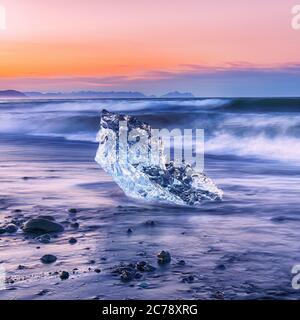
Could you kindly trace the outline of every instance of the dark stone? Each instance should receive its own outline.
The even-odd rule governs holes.
[[[145,271],[144,267],[145,267],[147,263],[145,261],[141,261],[136,264],[136,269],[140,271]]]
[[[76,214],[77,213],[77,209],[73,208],[71,208],[67,211],[72,214]]]
[[[130,234],[134,231],[130,228],[128,228],[127,233]]]
[[[27,268],[23,265],[19,265],[17,269],[19,270],[23,270]]]
[[[188,283],[192,283],[194,280],[194,276],[190,275],[188,276],[183,278],[182,281]]]
[[[40,218],[33,218],[26,222],[24,226],[23,231],[27,233],[53,233],[60,232],[64,231],[64,227],[60,224],[46,219]]]
[[[72,245],[77,243],[77,239],[73,237],[69,239],[69,243],[72,244]]]
[[[149,220],[145,222],[146,227],[147,226],[154,227],[156,225],[155,221],[151,220]]]
[[[220,300],[224,300],[224,293],[220,291],[216,291],[212,296],[214,298]]]
[[[69,273],[66,271],[62,271],[60,274],[60,279],[63,280],[67,280],[69,277]]]
[[[18,228],[15,224],[9,223],[11,224],[9,224],[5,227],[5,231],[8,233],[13,233],[17,232]]]
[[[48,264],[53,263],[57,260],[57,257],[53,255],[49,254],[45,255],[41,258],[41,260],[44,264]]]
[[[98,268],[97,267],[94,271],[97,273],[100,273],[102,271]]]
[[[226,268],[227,267],[223,264],[220,264],[216,266],[216,269],[219,270],[225,270]]]
[[[128,270],[126,270],[126,269],[122,271],[121,274],[120,279],[121,277],[121,281],[126,282],[128,282],[134,279],[135,273],[135,272]]]
[[[78,229],[79,227],[79,223],[75,222],[76,223],[71,223],[70,226],[75,229]]]
[[[158,255],[157,254],[158,262],[160,264],[165,264],[170,263],[171,259],[171,256],[169,252],[167,251],[161,251]]]
[[[149,264],[148,264],[144,267],[144,271],[148,272],[152,272],[156,270],[157,269],[153,266]]]

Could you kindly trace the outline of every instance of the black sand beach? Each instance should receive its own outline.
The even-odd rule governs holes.
[[[68,141],[61,138],[29,137],[5,134],[0,136],[0,217],[1,225],[12,223],[19,225],[16,233],[0,234],[0,266],[6,270],[6,289],[0,291],[0,299],[201,299],[300,298],[299,292],[291,287],[291,267],[299,261],[299,218],[291,213],[290,206],[293,201],[294,168],[286,167],[281,171],[281,183],[285,181],[285,200],[290,199],[289,204],[281,202],[282,193],[277,180],[266,176],[266,164],[258,161],[253,169],[246,161],[240,162],[235,158],[236,170],[228,176],[232,163],[232,157],[206,157],[206,170],[226,192],[225,201],[194,209],[153,205],[131,201],[99,167],[93,160],[98,145],[88,142]],[[64,231],[50,236],[48,240],[24,233],[21,227],[28,219],[44,216],[64,226]],[[157,263],[157,254],[164,249],[171,254],[171,262],[163,264]],[[58,259],[48,265],[39,260],[47,254],[53,255]],[[268,172],[279,169],[270,162],[267,168]],[[264,200],[273,197],[272,206]],[[274,201],[277,202],[277,212],[274,212]]]

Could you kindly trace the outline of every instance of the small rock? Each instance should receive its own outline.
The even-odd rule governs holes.
[[[216,269],[219,270],[225,270],[226,268],[227,267],[223,264],[220,264],[216,266]]]
[[[56,222],[41,218],[33,218],[26,222],[24,226],[23,231],[27,233],[53,233],[60,232],[64,231],[64,227],[60,224]]]
[[[79,227],[79,223],[75,222],[76,223],[71,223],[70,226],[75,229],[78,229]]]
[[[41,258],[41,260],[44,264],[48,264],[53,263],[57,260],[57,257],[53,255],[49,254],[45,255]]]
[[[151,220],[149,220],[145,222],[145,225],[150,227],[154,227],[156,225],[155,221]]]
[[[133,280],[135,273],[128,270],[124,270],[121,272],[121,276],[120,277],[123,282],[128,282],[132,280]]]
[[[220,291],[216,291],[212,296],[213,296],[213,298],[220,300],[224,300],[224,293]]]
[[[160,264],[165,264],[170,263],[171,259],[171,256],[169,252],[167,251],[161,251],[158,255],[157,254],[158,262]]]
[[[149,264],[147,264],[144,268],[145,271],[148,272],[152,272],[156,270],[157,269],[153,266]]]
[[[130,228],[128,228],[127,233],[130,234],[134,231]]]
[[[15,224],[9,223],[11,224],[9,224],[5,227],[5,231],[8,233],[13,233],[17,232],[18,228]]]
[[[71,208],[67,211],[72,214],[76,214],[77,213],[77,209],[73,208]]]
[[[60,275],[60,279],[63,280],[65,280],[69,278],[69,273],[66,271],[62,271]]]
[[[23,211],[20,209],[16,209],[12,212],[17,213],[21,213]]]
[[[147,263],[145,261],[141,261],[136,264],[136,269],[140,271],[144,271],[144,267],[145,267]]]
[[[142,262],[138,262],[135,267],[136,267],[137,270],[144,272],[152,272],[156,270],[157,269],[144,261],[140,261]]]
[[[98,268],[97,267],[94,271],[97,273],[100,273],[102,271]]]
[[[72,244],[72,245],[77,243],[77,239],[73,237],[69,239],[69,243]]]
[[[27,268],[23,265],[20,265],[16,268],[19,270],[23,270]]]
[[[188,276],[183,278],[182,281],[182,282],[191,283],[194,281],[194,276],[190,275]]]

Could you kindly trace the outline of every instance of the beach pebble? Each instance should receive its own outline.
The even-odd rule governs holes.
[[[77,213],[77,209],[73,208],[71,208],[67,211],[72,214],[76,214]]]
[[[60,274],[60,278],[61,280],[65,280],[69,278],[69,273],[66,271],[62,271]]]
[[[144,271],[148,272],[152,272],[156,270],[157,269],[153,266],[149,264],[148,264],[144,267]]]
[[[41,218],[33,218],[28,221],[24,224],[23,231],[27,233],[49,233],[60,232],[64,231],[64,227],[60,224],[56,222]]]
[[[41,258],[41,260],[44,264],[48,264],[53,263],[57,260],[57,257],[53,255],[49,254],[45,255]]]
[[[73,237],[69,239],[69,243],[72,244],[72,245],[77,243],[77,239]]]
[[[23,265],[20,265],[16,268],[19,270],[23,270],[27,268]]]
[[[147,226],[154,227],[156,225],[155,221],[151,220],[149,220],[145,222],[146,227]]]
[[[17,232],[18,228],[15,224],[9,223],[11,224],[9,224],[5,227],[5,231],[8,233],[13,233]]]
[[[129,270],[124,270],[121,272],[121,276],[120,277],[123,282],[128,282],[134,279],[135,273]]]
[[[167,251],[161,251],[158,255],[157,254],[158,262],[160,264],[165,264],[170,263],[171,259],[171,256],[169,252]]]
[[[224,300],[224,293],[220,291],[215,291],[217,292],[213,293],[212,297],[219,300]]]
[[[102,271],[98,268],[97,267],[94,271],[97,273],[100,273]]]
[[[130,228],[128,228],[127,233],[130,234],[134,231]]]
[[[79,227],[79,223],[75,222],[76,223],[71,223],[70,226],[75,229],[78,229]]]
[[[140,271],[144,271],[144,267],[145,267],[147,263],[145,261],[141,261],[136,264],[136,269]]]
[[[220,264],[216,266],[216,269],[219,270],[225,270],[226,268],[227,267],[223,264]]]

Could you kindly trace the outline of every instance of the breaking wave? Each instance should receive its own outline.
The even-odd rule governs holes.
[[[274,99],[270,98],[256,99],[239,99],[219,98],[215,99],[143,99],[133,100],[129,99],[115,100],[62,100],[24,101],[2,102],[0,108],[0,133],[35,135],[43,135],[55,137],[61,137],[72,140],[81,140],[95,142],[96,132],[98,131],[100,111],[105,108],[110,111],[134,115],[144,121],[149,122],[154,128],[200,128],[205,130],[205,149],[207,153],[216,154],[256,157],[267,159],[300,162],[300,99],[296,98]]]

